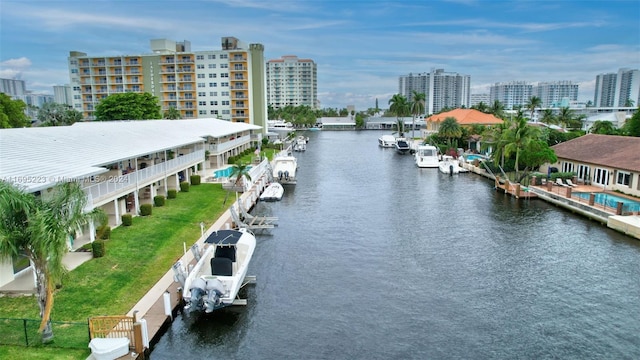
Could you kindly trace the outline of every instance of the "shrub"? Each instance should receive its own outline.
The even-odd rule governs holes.
[[[110,226],[106,225],[102,225],[98,227],[96,233],[97,238],[105,240],[110,239],[110,234],[111,230]]]
[[[177,190],[173,189],[171,189],[167,191],[167,198],[170,199],[175,199],[177,196]]]
[[[104,256],[105,254],[105,244],[104,240],[97,240],[92,243],[92,247],[93,257],[95,258],[99,258]]]
[[[180,183],[180,188],[182,192],[189,192],[189,188],[190,186],[189,182],[184,181]]]
[[[131,226],[132,224],[132,215],[130,214],[123,214],[121,217],[122,221],[122,225],[125,226]]]
[[[161,195],[158,195],[154,197],[154,204],[156,207],[160,207],[165,205],[165,197]]]
[[[199,175],[191,175],[190,177],[191,185],[200,185],[201,183],[201,176]]]
[[[140,215],[143,216],[147,216],[152,215],[152,205],[150,204],[142,204],[140,207]]]

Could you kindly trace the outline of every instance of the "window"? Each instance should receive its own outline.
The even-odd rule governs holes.
[[[218,95],[217,92],[210,92],[210,96],[217,96]]]
[[[193,111],[189,110],[187,111],[185,111],[185,116],[188,118],[193,118],[193,114],[194,115]]]
[[[199,115],[206,115],[206,110],[199,110]]]
[[[617,179],[616,184],[621,185],[623,185],[629,187],[631,182],[631,174],[627,172],[618,171],[617,174]]]
[[[81,98],[81,96],[79,95],[75,95],[72,97],[76,100],[80,100]]]
[[[208,59],[212,60],[210,59],[216,59],[216,55],[214,54],[210,54],[209,56],[208,54]]]
[[[200,106],[206,106],[206,101],[199,101],[198,104]]]
[[[226,115],[230,114],[230,110],[222,110],[222,114]]]
[[[213,82],[214,83],[209,83],[209,87],[217,87],[217,83]]]
[[[222,78],[228,78],[229,76],[229,74],[227,73],[222,73],[220,74]]]
[[[211,113],[213,115],[218,115],[218,110],[211,110],[210,114]]]
[[[74,86],[73,89],[73,91],[80,91],[80,87],[78,86]]]
[[[222,63],[224,64],[220,64],[220,68],[228,68],[228,64],[226,63]]]
[[[74,69],[76,68],[72,69],[71,70],[72,75],[73,74],[77,74],[78,73],[78,69]]]
[[[210,105],[217,106],[218,105],[218,101],[210,101]]]
[[[228,87],[229,85],[229,83],[227,82],[222,82],[221,85],[223,87]]]
[[[603,185],[608,185],[609,183],[609,174],[608,170],[600,168],[596,168],[594,174],[593,182],[596,184]]]
[[[216,74],[214,73],[210,73],[209,76],[209,78],[216,78]]]
[[[197,55],[196,58],[198,60],[204,60],[204,55]]]
[[[204,97],[206,96],[206,92],[198,92],[198,97]]]
[[[215,69],[216,68],[216,64],[209,64],[208,68],[211,69]]]
[[[220,54],[220,59],[228,59],[228,54]]]
[[[197,85],[199,88],[204,87],[205,87],[205,83],[198,83]]]
[[[222,93],[221,91],[221,96],[229,96],[229,92],[227,91],[223,91]]]
[[[205,78],[205,74],[197,74],[197,78]]]
[[[204,69],[204,67],[205,69],[204,64],[198,64],[197,67],[197,69]]]
[[[222,105],[227,105],[228,106],[229,105],[229,101],[228,100],[224,100],[220,103],[222,103]]]
[[[573,163],[567,162],[563,162],[562,166],[563,172],[573,172]]]

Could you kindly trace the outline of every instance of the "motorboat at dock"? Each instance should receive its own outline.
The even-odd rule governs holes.
[[[284,188],[279,182],[273,182],[267,186],[260,196],[259,199],[263,201],[278,201],[282,199],[284,192]]]
[[[416,165],[421,168],[437,168],[439,165],[438,148],[432,145],[418,145],[415,154],[414,153]]]
[[[297,160],[294,156],[290,155],[277,155],[272,161],[272,167],[273,171],[272,173],[274,180],[278,182],[283,185],[295,185],[297,181],[296,177],[297,167]]]
[[[238,290],[247,283],[247,270],[256,246],[256,238],[248,229],[242,229],[235,230],[220,230],[212,232],[204,242],[204,248],[201,252],[196,244],[191,248],[197,262],[188,273],[179,260],[173,267],[176,280],[182,284],[182,298],[185,304],[184,308],[190,312],[201,312],[208,313],[221,308],[233,305],[237,300]]]

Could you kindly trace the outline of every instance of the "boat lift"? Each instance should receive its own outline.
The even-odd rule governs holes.
[[[245,228],[251,230],[258,230],[269,229],[274,228],[277,224],[273,223],[278,219],[274,217],[253,216],[247,213],[243,213],[243,220],[240,216],[240,212],[236,211],[233,205],[232,205],[229,210],[233,221],[238,228]],[[242,208],[238,203],[238,207],[242,210]]]

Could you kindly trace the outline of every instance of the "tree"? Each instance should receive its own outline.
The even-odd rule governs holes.
[[[594,122],[594,123],[589,130],[589,133],[595,134],[614,135],[618,134],[618,130],[617,130],[612,122],[608,121],[601,121],[599,120]]]
[[[98,121],[124,120],[136,120],[161,119],[160,106],[157,98],[149,93],[132,93],[121,93],[109,95],[101,101],[96,107],[95,116]]]
[[[174,107],[170,107],[169,109],[164,112],[163,117],[165,119],[182,119],[182,116],[179,110],[178,110]]]
[[[490,109],[488,105],[481,101],[482,102],[480,102],[470,108],[486,113],[489,112]]]
[[[397,119],[398,128],[399,136],[402,137],[404,136],[404,123],[400,127],[401,118],[407,115],[410,111],[409,103],[405,97],[399,94],[394,94],[389,101],[390,106],[389,109],[392,113],[396,115]]]
[[[498,159],[501,166],[504,167],[504,155],[505,139],[506,139],[504,135],[509,128],[511,127],[512,121],[506,119],[502,124],[498,124],[498,125],[487,128],[483,133],[483,141],[482,145],[484,150],[491,148],[492,151],[491,154],[494,164],[498,164]]]
[[[248,164],[241,163],[239,164],[234,164],[231,169],[231,174],[230,172],[229,178],[231,179],[235,178],[234,185],[233,187],[236,188],[244,178],[251,180],[251,178],[249,174],[250,168]],[[223,204],[225,204],[228,199],[229,192],[227,192],[224,199]]]
[[[410,106],[410,109],[413,116],[412,129],[412,138],[415,138],[414,132],[415,128],[415,120],[416,116],[423,115],[425,111],[425,101],[426,95],[423,93],[418,93],[415,89],[412,93],[412,98]]]
[[[4,93],[0,93],[0,128],[17,128],[30,126],[30,121],[25,112],[27,105],[21,100],[14,100]]]
[[[633,107],[635,102],[633,102],[635,101],[629,98],[625,102],[625,107]]]
[[[103,221],[107,218],[98,208],[88,214],[84,211],[87,201],[86,195],[77,182],[68,182],[57,185],[44,197],[25,192],[4,181],[0,181],[0,256],[10,259],[23,254],[29,259],[34,268],[38,303],[40,308],[42,340],[47,343],[53,339],[50,316],[54,300],[54,288],[60,283],[66,270],[61,260],[67,251],[68,236],[93,219]]]
[[[629,136],[640,137],[640,106],[636,111],[631,118],[626,121],[624,127],[623,125],[623,130],[625,134]]]
[[[53,103],[46,103],[37,111],[37,119],[41,122],[41,126],[61,126],[70,125],[83,119],[83,114],[65,104]]]
[[[494,101],[489,110],[489,114],[490,113],[497,117],[501,119],[505,119],[505,115],[504,111],[505,109],[504,104],[503,104],[498,100],[494,100]]]
[[[442,137],[447,139],[447,144],[448,148],[453,148],[453,138],[459,138],[462,134],[462,129],[454,117],[446,117],[442,122],[439,127],[438,132],[438,136]]]
[[[575,116],[572,110],[568,107],[561,107],[559,113],[557,117],[557,121],[566,129],[578,129],[581,127],[584,116]]]
[[[526,109],[530,111],[530,120],[533,121],[533,115],[535,111],[536,108],[541,107],[542,103],[542,101],[539,97],[535,96],[532,96],[525,105]]]
[[[542,114],[541,122],[546,124],[549,125],[554,124],[556,123],[556,119],[553,113],[553,110],[551,109],[545,109]]]
[[[504,139],[503,140],[505,144],[504,150],[505,152],[505,156],[509,156],[510,154],[515,153],[515,178],[519,179],[519,160],[521,152],[528,147],[531,141],[538,140],[539,134],[539,129],[528,125],[526,118],[518,114],[518,116],[514,121],[513,125],[504,132]]]
[[[525,167],[525,172],[530,169],[536,169],[546,163],[552,164],[557,162],[557,157],[554,151],[550,148],[546,142],[542,140],[532,139],[526,148],[522,152],[520,161]],[[520,182],[521,178],[516,180]]]

